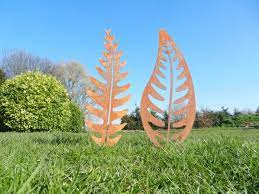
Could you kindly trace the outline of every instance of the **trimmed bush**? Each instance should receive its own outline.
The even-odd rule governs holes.
[[[29,72],[5,81],[0,89],[0,108],[4,123],[13,130],[18,131],[68,131],[70,127],[71,112],[70,109],[71,104],[66,91],[62,84],[53,77],[36,72],[36,73]]]
[[[71,114],[69,131],[74,132],[83,132],[84,126],[84,114],[81,110],[78,105],[73,102],[70,102],[70,108]]]
[[[5,125],[3,122],[1,111],[0,109],[0,132],[7,131],[10,129],[6,126]],[[4,83],[6,79],[6,76],[3,70],[1,68],[0,71],[0,88],[3,82]]]

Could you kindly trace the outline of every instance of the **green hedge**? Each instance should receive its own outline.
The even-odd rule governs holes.
[[[83,132],[84,130],[84,114],[81,110],[78,105],[72,102],[70,104],[71,117],[70,120],[70,124],[69,131],[74,132]]]
[[[72,113],[70,109],[71,104],[66,91],[62,84],[53,77],[36,72],[36,73],[29,72],[15,77],[4,82],[0,89],[0,110],[4,124],[16,131],[70,131],[70,120],[72,117]]]

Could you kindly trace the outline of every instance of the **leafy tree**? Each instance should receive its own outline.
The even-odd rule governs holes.
[[[201,120],[202,116],[201,114],[203,114],[199,111],[196,112],[195,120],[193,126],[193,128],[202,128],[202,124]]]
[[[123,118],[122,116],[121,123],[127,123],[127,124],[124,129],[125,130],[144,130],[144,128],[143,128],[140,114],[140,110],[139,107],[136,107],[129,115],[125,115]]]
[[[229,113],[228,108],[222,107],[220,111],[214,111],[207,109],[202,109],[199,113],[199,110],[196,114],[196,119],[195,117],[194,127],[197,128],[214,127],[231,126],[235,126],[233,119],[231,114]]]
[[[242,114],[241,111],[239,111],[236,107],[234,110],[234,116],[238,116]]]
[[[243,115],[240,115],[236,117],[233,118],[236,126],[239,127],[246,127],[246,128],[250,127],[259,126],[259,115],[251,114],[247,114]]]
[[[232,116],[231,115],[228,110],[228,108],[226,108],[223,106],[220,111],[218,111],[214,112],[214,119],[215,123],[214,125],[218,127],[227,126],[233,126]]]
[[[165,111],[164,112],[161,119],[165,124],[165,127],[162,129],[167,130],[168,126],[168,113],[169,112]],[[171,121],[170,126],[171,124],[170,129],[174,128],[173,127],[173,122],[174,122],[178,121],[173,118],[171,118]]]
[[[165,129],[167,129],[168,123],[168,118],[169,116],[167,111],[164,111],[162,118],[162,119],[165,124],[164,130]]]
[[[197,112],[195,122],[195,126],[199,126],[197,127],[201,128],[211,127],[215,125],[215,119],[214,112],[212,110],[206,109],[202,109],[201,112]]]
[[[256,115],[259,115],[259,105],[256,110]]]
[[[129,114],[122,117],[121,122],[122,123],[126,122],[127,124],[124,130],[144,130],[141,119],[140,112],[140,108],[136,106],[134,110]],[[151,114],[157,118],[163,120],[163,117],[161,117],[156,113],[153,111],[151,111]],[[150,125],[153,129],[157,130],[161,128],[159,128],[151,123],[150,124]]]
[[[157,126],[152,123],[149,123],[151,127],[155,130],[160,130],[165,128],[166,126],[166,124],[164,128],[161,128]],[[163,118],[162,118],[155,112],[151,110],[150,112],[152,115],[160,120],[163,120]]]

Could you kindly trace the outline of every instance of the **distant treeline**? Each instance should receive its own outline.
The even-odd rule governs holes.
[[[247,128],[252,127],[259,127],[259,106],[256,111],[240,111],[236,108],[233,113],[230,113],[229,109],[222,106],[221,110],[217,111],[212,110],[208,109],[202,109],[196,112],[196,116],[193,128],[199,128],[222,127],[243,127]],[[125,130],[143,130],[143,127],[141,122],[140,111],[139,107],[136,107],[131,113],[123,117],[121,123],[125,122],[128,123],[125,128]],[[165,121],[165,126],[167,126],[168,120],[168,115],[165,111],[163,115],[159,115],[153,112],[151,112],[152,114],[161,120]],[[175,117],[172,121],[177,120]]]

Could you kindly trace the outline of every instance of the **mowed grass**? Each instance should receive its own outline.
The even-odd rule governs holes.
[[[162,148],[157,148],[152,145],[144,132],[123,132],[123,137],[117,145],[111,148],[94,145],[88,133],[77,134],[69,133],[0,133],[0,193],[126,193],[216,193],[220,192],[251,193],[259,193],[259,129],[204,129],[202,130],[193,130],[189,139],[182,144],[172,143]]]

